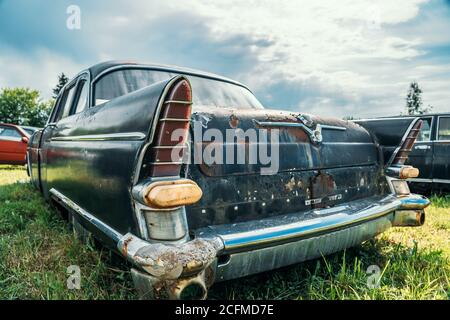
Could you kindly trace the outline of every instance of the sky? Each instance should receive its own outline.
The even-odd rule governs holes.
[[[206,1],[136,0],[130,1],[0,0],[0,87],[27,87],[39,90],[43,98],[50,98],[59,73],[64,72],[70,77],[89,66],[106,60],[125,59],[148,63],[168,64],[199,69],[223,75],[248,85],[265,107],[338,117],[353,116],[358,118],[395,115],[405,112],[405,98],[410,81],[417,81],[422,89],[424,106],[432,105],[434,112],[450,112],[450,0],[330,0],[316,1],[286,0]],[[80,29],[67,28],[67,21],[74,16],[67,9],[74,4],[80,9]]]

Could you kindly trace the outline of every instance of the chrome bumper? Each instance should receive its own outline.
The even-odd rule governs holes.
[[[228,225],[212,226],[194,231],[194,239],[189,241],[182,239],[178,241],[154,242],[145,241],[130,233],[124,235],[103,222],[54,189],[50,189],[51,197],[86,221],[89,225],[103,233],[116,244],[119,251],[140,270],[133,269],[132,275],[137,287],[143,297],[159,297],[159,292],[165,291],[168,298],[180,298],[185,288],[196,285],[202,294],[198,298],[206,297],[207,288],[215,282],[244,276],[285,266],[342,250],[367,240],[393,226],[406,226],[421,225],[423,221],[423,210],[431,203],[427,198],[412,194],[404,196],[376,196],[347,203],[336,207],[295,213],[259,220]]]
[[[196,230],[194,240],[182,243],[150,243],[130,234],[123,236],[118,243],[118,250],[132,262],[148,273],[153,279],[175,281],[197,276],[208,268],[209,279],[205,280],[209,283],[239,277],[296,263],[341,250],[367,240],[391,227],[395,218],[396,212],[422,210],[431,203],[427,198],[412,194],[400,197],[392,195],[381,197],[374,197],[347,203],[330,209],[320,209],[274,217],[261,220],[230,225],[214,226]],[[219,256],[224,256],[219,260],[225,262],[216,263]]]

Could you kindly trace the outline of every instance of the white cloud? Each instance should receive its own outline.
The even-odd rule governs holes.
[[[27,87],[39,90],[43,98],[48,100],[52,95],[52,90],[57,83],[57,75],[64,71],[70,78],[83,69],[83,67],[64,56],[60,56],[45,49],[38,49],[33,55],[25,54],[15,50],[2,48],[0,59],[0,70],[3,70],[0,74],[0,88],[7,87]]]
[[[428,6],[428,0],[379,0],[375,2],[369,0],[311,1],[303,0],[267,1],[246,0],[209,1],[205,0],[177,2],[138,0],[140,1],[100,2],[80,4],[83,14],[82,29],[84,33],[79,46],[84,61],[95,62],[112,59],[132,59],[177,64],[218,72],[246,83],[271,106],[322,114],[369,116],[393,114],[403,111],[405,94],[410,81],[417,80],[423,86],[425,104],[434,104],[437,111],[444,111],[450,94],[443,88],[450,87],[448,66],[438,61],[427,61],[428,46],[450,43],[450,33],[446,32],[450,26],[447,16],[438,16],[435,10],[424,11],[424,5]],[[82,68],[77,60],[68,58],[64,53],[41,49],[32,53],[0,53],[0,85],[28,85],[47,92],[54,86],[56,75],[62,71],[75,73]]]
[[[413,35],[401,37],[392,32],[392,28],[386,28],[415,18],[418,14],[423,0],[377,1],[296,1],[275,1],[213,1],[199,1],[195,7],[195,11],[213,19],[210,26],[217,38],[229,36],[234,33],[241,33],[274,40],[275,45],[259,54],[259,64],[254,66],[255,74],[237,75],[255,87],[258,91],[262,91],[264,87],[280,81],[279,75],[291,82],[306,86],[310,81],[325,95],[308,98],[300,102],[300,108],[307,108],[307,102],[313,103],[308,107],[319,113],[327,113],[332,109],[335,114],[342,115],[353,110],[363,113],[364,106],[357,103],[377,105],[386,100],[387,95],[392,95],[390,103],[402,103],[394,93],[399,87],[391,83],[405,82],[402,73],[394,73],[402,68],[402,61],[419,57],[426,52],[418,48],[425,40]],[[370,64],[379,65],[381,61],[390,65],[390,82]],[[351,108],[342,108],[332,96],[346,99]],[[380,111],[375,108],[367,111],[375,115]],[[282,60],[276,59],[282,55]],[[373,101],[366,101],[369,97]]]

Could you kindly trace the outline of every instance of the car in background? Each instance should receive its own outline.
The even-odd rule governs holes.
[[[407,163],[421,170],[418,178],[409,179],[410,188],[423,193],[443,193],[450,192],[450,113],[441,113],[439,114],[430,114],[421,116],[424,125],[423,125],[413,149],[409,156]]]
[[[31,135],[23,128],[19,126],[12,124],[6,124],[0,123],[0,164],[25,165],[27,161],[26,160],[27,144]]]
[[[41,128],[29,126],[19,126],[30,136],[35,132]]]
[[[419,176],[414,178],[409,178],[408,182],[411,190],[418,193],[425,194],[450,192],[450,113],[438,113],[416,116],[411,116],[391,117],[366,120],[358,120],[354,122],[361,124],[369,122],[380,132],[383,132],[383,139],[391,141],[391,145],[395,146],[397,141],[392,137],[398,137],[397,131],[403,129],[398,121],[399,126],[392,126],[392,121],[396,119],[400,121],[402,120],[405,125],[409,123],[409,119],[418,117],[422,120],[423,124],[416,141],[405,163],[418,169],[419,169]],[[403,141],[407,138],[403,136]]]

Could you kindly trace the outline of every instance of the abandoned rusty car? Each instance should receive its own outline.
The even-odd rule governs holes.
[[[189,69],[115,61],[102,63],[81,72],[62,89],[46,126],[31,137],[27,150],[28,168],[32,183],[65,214],[78,232],[93,238],[129,260],[134,284],[141,298],[205,298],[212,283],[275,269],[332,253],[361,243],[394,226],[419,226],[423,224],[429,199],[410,193],[405,179],[417,177],[419,170],[404,164],[422,125],[419,118],[407,118],[391,140],[380,137],[372,122],[354,122],[305,114],[265,109],[246,86],[221,76]]]

